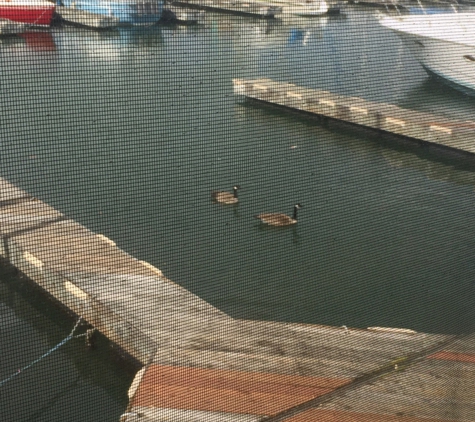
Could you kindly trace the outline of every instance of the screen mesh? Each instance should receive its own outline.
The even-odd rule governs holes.
[[[84,0],[54,4],[44,0],[0,1],[1,142],[0,217],[0,421],[244,422],[271,421],[305,422],[475,420],[474,366],[475,234],[474,200],[475,75],[474,12],[469,2],[458,5],[379,0],[347,3],[324,0],[255,2],[189,0],[185,2]]]

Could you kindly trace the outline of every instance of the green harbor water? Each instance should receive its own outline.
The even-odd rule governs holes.
[[[458,333],[473,331],[475,320],[475,159],[335,124],[323,125],[318,121],[261,105],[239,101],[233,94],[232,77],[265,77],[463,119],[474,119],[475,100],[429,79],[395,35],[378,26],[372,10],[348,9],[341,17],[271,21],[207,14],[205,24],[197,27],[160,26],[153,28],[98,32],[70,28],[54,29],[51,34],[0,40],[0,74],[1,176],[91,229],[114,240],[125,251],[160,268],[165,275],[234,317],[363,327],[376,326],[403,327],[425,332]],[[121,360],[115,361],[111,345],[103,338],[98,352],[87,352],[81,340],[73,340],[0,392],[0,408],[14,421],[116,421],[127,404],[126,391],[134,373]],[[0,287],[0,339],[1,355],[12,357],[1,361],[0,380],[44,353],[67,336],[75,322],[11,272],[2,273]],[[252,216],[263,211],[291,213],[296,202],[303,204],[296,227],[265,228]],[[241,186],[238,206],[221,206],[211,202],[210,190],[230,190],[235,183]],[[47,398],[28,401],[34,390]]]

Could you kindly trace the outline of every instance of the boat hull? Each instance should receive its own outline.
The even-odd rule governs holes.
[[[75,1],[67,0],[63,2],[65,6],[98,14],[116,17],[121,24],[138,25],[148,25],[153,24],[159,21],[161,17],[163,9],[163,0],[125,1],[102,1],[80,0]]]
[[[449,16],[434,15],[428,16],[412,16],[400,19],[384,18],[382,24],[396,32],[401,38],[407,48],[429,74],[435,76],[443,82],[469,95],[475,95],[475,42],[473,35],[467,27],[465,17],[454,14]],[[475,13],[468,17],[475,23]],[[447,36],[443,33],[447,31]]]
[[[23,4],[16,4],[12,2],[8,4],[2,3],[0,5],[0,18],[7,19],[18,22],[29,24],[33,26],[49,26],[51,23],[55,9],[55,4],[38,4],[32,3],[31,5]]]
[[[475,96],[475,47],[470,47],[462,45],[419,37],[404,36],[404,42],[410,50],[415,58],[419,61],[429,75],[437,77],[443,82],[468,94]]]
[[[293,3],[290,5],[283,7],[283,13],[306,17],[319,16],[325,15],[329,10],[327,2],[324,0],[314,1],[301,3]]]

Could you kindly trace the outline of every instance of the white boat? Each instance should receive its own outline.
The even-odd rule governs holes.
[[[160,19],[163,10],[164,0],[57,0],[67,7],[87,11],[93,13],[114,17],[118,19],[120,24],[133,25],[152,25],[157,23]]]
[[[444,82],[471,95],[475,95],[475,13],[442,13],[438,14],[432,14],[410,15],[394,17],[385,16],[379,20],[382,25],[396,32],[402,39],[407,47],[428,73],[439,78]]]
[[[300,16],[319,16],[323,15],[327,13],[329,9],[328,3],[324,0],[305,0],[303,1],[293,1],[286,3],[283,7],[283,14],[290,14]]]

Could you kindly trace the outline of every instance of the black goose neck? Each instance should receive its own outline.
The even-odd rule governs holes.
[[[297,220],[297,215],[298,207],[296,206],[294,206],[293,217],[294,220]]]

